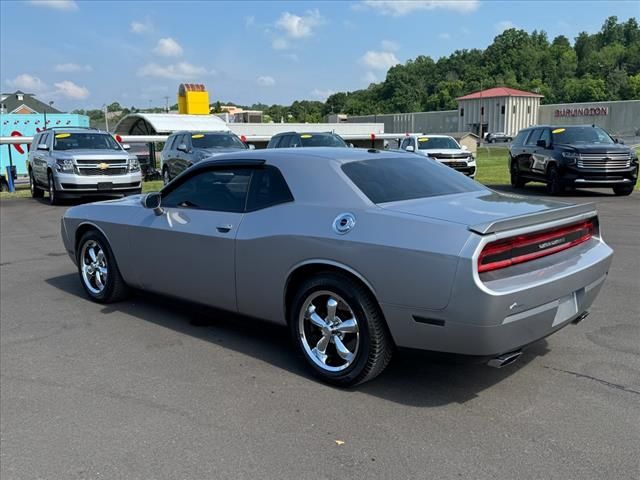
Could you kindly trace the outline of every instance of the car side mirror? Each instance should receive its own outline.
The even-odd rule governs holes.
[[[614,138],[614,142],[618,144],[624,144],[624,141],[623,140],[618,138]]]
[[[183,152],[188,153],[188,149],[186,145],[187,144],[179,144],[177,148],[178,151],[182,151]]]
[[[467,151],[468,151],[468,147],[466,145],[462,145],[461,148],[462,150]]]
[[[130,150],[131,146],[128,144],[122,144],[121,146],[123,150]]]
[[[251,144],[248,144],[248,149],[253,150],[255,149],[255,145]]]
[[[161,194],[158,192],[150,192],[143,196],[141,200],[143,207],[149,209],[153,209],[154,213],[159,216],[163,214],[164,210],[161,206]]]
[[[348,146],[350,148],[355,148],[354,144],[353,143],[349,143]]]
[[[45,144],[38,144],[37,146],[37,150],[44,151],[48,151],[49,149],[47,145]]]
[[[413,145],[409,145],[405,147],[405,150],[408,152],[415,152],[415,147]]]
[[[540,139],[538,139],[536,144],[538,147],[545,148],[545,149],[549,147],[548,146],[546,140]]]

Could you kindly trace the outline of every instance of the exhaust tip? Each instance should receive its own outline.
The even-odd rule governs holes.
[[[507,353],[494,358],[488,361],[487,365],[493,368],[501,368],[511,364],[515,362],[522,355],[522,351],[518,350],[513,352]]]
[[[585,319],[589,314],[590,313],[586,311],[584,312],[571,322],[572,324],[576,325]]]

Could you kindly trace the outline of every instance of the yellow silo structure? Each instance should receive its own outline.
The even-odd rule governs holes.
[[[208,92],[203,84],[186,84],[184,83],[179,85],[178,98],[178,109],[180,114],[207,115],[210,113],[209,100]]]

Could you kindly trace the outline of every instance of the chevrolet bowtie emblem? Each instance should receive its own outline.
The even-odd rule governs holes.
[[[97,166],[102,170],[106,170],[109,166],[109,164],[105,163],[101,163]]]

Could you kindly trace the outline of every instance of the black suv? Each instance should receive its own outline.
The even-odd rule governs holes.
[[[509,168],[511,176],[511,184],[515,187],[520,188],[530,181],[545,182],[549,194],[561,194],[566,188],[587,187],[612,187],[616,195],[630,195],[637,181],[638,173],[638,156],[634,150],[622,144],[601,128],[594,125],[558,126],[547,125],[527,128],[520,131],[509,148]]]
[[[290,132],[284,132],[272,136],[266,148],[283,148],[306,147],[346,147],[348,146],[340,136],[334,133],[328,132],[310,132],[306,133]]]

